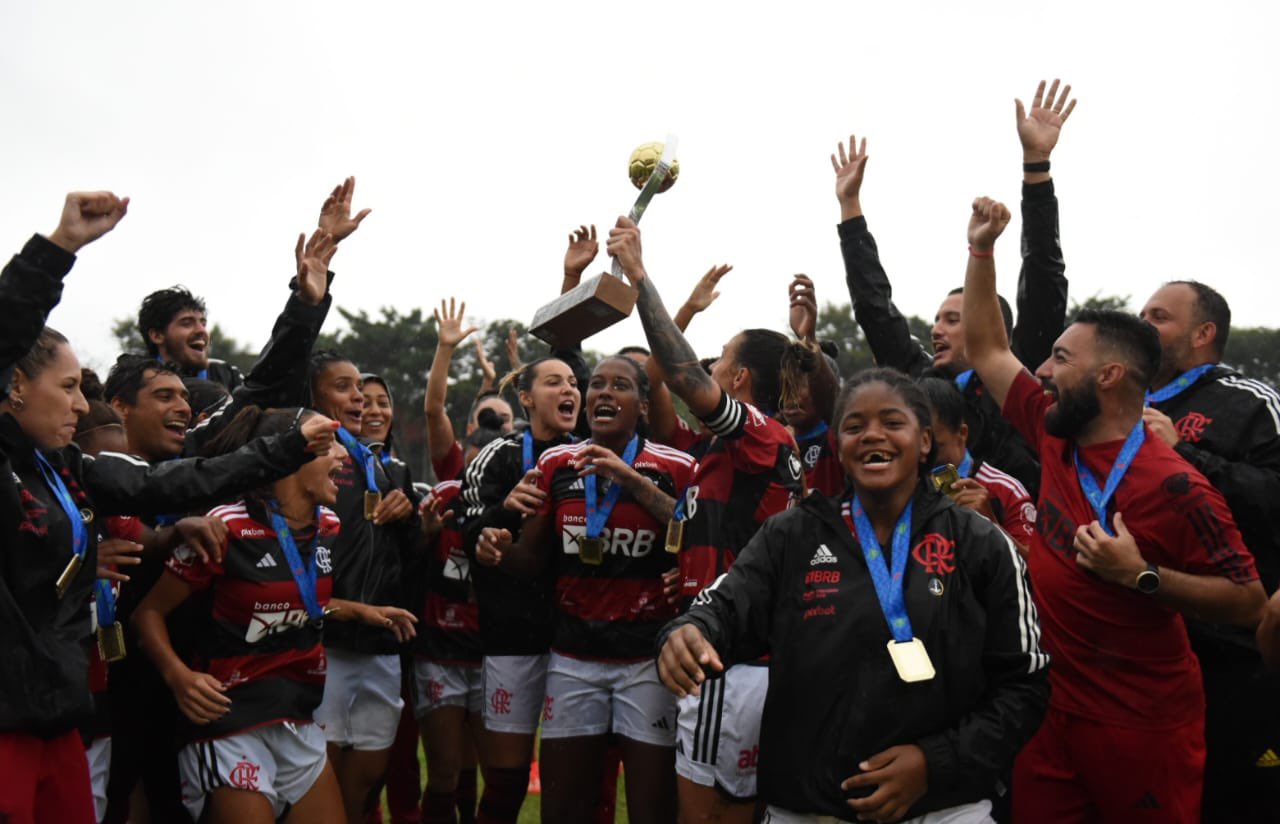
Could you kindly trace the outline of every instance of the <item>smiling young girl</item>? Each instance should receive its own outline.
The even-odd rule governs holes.
[[[1020,556],[1005,534],[985,519],[934,491],[923,477],[933,465],[934,447],[928,402],[919,387],[897,371],[876,368],[853,377],[841,392],[834,421],[841,460],[853,491],[845,499],[811,495],[796,508],[769,520],[751,541],[724,578],[703,593],[688,613],[669,626],[659,661],[661,678],[679,695],[708,691],[715,682],[705,680],[728,664],[770,653],[770,681],[762,724],[759,784],[767,821],[782,823],[861,819],[887,822],[944,810],[956,824],[987,821],[999,781],[1041,721],[1047,701],[1046,655],[1040,651],[1038,623]]]

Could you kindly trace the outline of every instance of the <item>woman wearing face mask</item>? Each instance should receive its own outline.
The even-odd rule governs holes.
[[[835,421],[842,463],[851,483],[849,498],[807,497],[798,507],[768,521],[725,576],[667,629],[658,664],[662,679],[677,694],[704,692],[715,682],[705,680],[732,662],[769,652],[771,676],[761,735],[760,789],[770,823],[858,820],[889,822],[941,812],[954,824],[987,821],[998,782],[1041,721],[1048,698],[1047,657],[1038,647],[1039,630],[1022,560],[1007,536],[992,524],[934,491],[926,479],[935,455],[928,402],[918,386],[896,371],[876,368],[851,378],[837,401]]]
[[[71,444],[79,416],[88,409],[80,389],[81,369],[74,352],[64,337],[43,323],[61,297],[62,282],[79,249],[112,229],[125,214],[129,200],[101,192],[68,194],[59,228],[48,237],[34,236],[0,276],[0,372],[6,384],[0,406],[0,582],[0,643],[5,662],[0,671],[0,817],[15,821],[92,821],[94,810],[84,750],[77,727],[88,723],[93,711],[83,643],[91,634],[88,606],[96,576],[98,531],[90,525],[111,514],[149,515],[208,505],[240,488],[293,473],[315,453],[328,450],[333,432],[309,426],[251,444],[231,455],[211,461],[175,461],[151,468],[115,454],[89,459]],[[112,648],[123,643],[119,623],[104,628],[99,640]]]
[[[484,728],[480,756],[486,782],[477,820],[481,822],[515,822],[528,785],[534,737],[543,706],[547,659],[553,628],[552,577],[546,574],[530,578],[476,565],[470,568],[479,608],[479,621],[484,660]],[[537,484],[536,460],[549,448],[569,443],[577,422],[581,398],[573,371],[564,361],[542,357],[503,380],[514,383],[530,424],[526,432],[513,432],[485,447],[466,469],[462,494],[465,505],[464,548],[474,557],[486,526],[518,531],[523,519],[536,513],[547,497]]]
[[[695,462],[685,453],[651,442],[637,430],[647,408],[648,383],[644,368],[626,356],[602,360],[590,378],[585,400],[592,440],[547,450],[538,463],[538,486],[547,499],[521,530],[518,546],[507,529],[489,529],[477,555],[480,562],[529,569],[551,566],[557,576],[556,599],[558,614],[549,667],[541,736],[542,818],[549,822],[591,821],[596,808],[609,732],[619,737],[627,779],[627,806],[633,822],[668,822],[675,819],[675,701],[660,684],[650,655],[658,629],[677,612],[664,594],[664,574],[676,566],[676,556],[664,547],[676,499],[691,482]]]
[[[220,561],[202,561],[192,552],[181,548],[167,563],[165,573],[135,611],[133,621],[142,645],[171,689],[187,722],[178,765],[183,779],[183,802],[197,821],[208,804],[211,821],[235,823],[289,821],[344,822],[340,791],[326,757],[324,735],[312,721],[324,691],[325,655],[321,642],[326,621],[355,621],[389,631],[402,640],[412,636],[414,616],[398,607],[374,606],[332,598],[333,553],[340,525],[331,509],[339,493],[335,481],[347,455],[338,445],[328,456],[269,486],[209,512],[228,526],[227,544]],[[290,430],[294,422],[323,417],[298,409],[267,410],[248,407],[205,447],[212,454],[230,452],[252,438]],[[183,662],[170,643],[165,617],[197,592],[209,592],[212,618],[193,662]]]

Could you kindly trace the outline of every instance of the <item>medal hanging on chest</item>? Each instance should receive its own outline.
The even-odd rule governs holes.
[[[318,568],[318,553],[320,533],[320,511],[318,506],[313,517],[315,532],[311,545],[308,560],[304,563],[286,519],[280,512],[278,502],[272,501],[267,505],[272,528],[275,533],[278,544],[285,558],[292,576],[297,586],[301,602],[308,616],[310,627],[321,628],[326,610],[319,604],[317,590]]]
[[[62,479],[44,456],[37,450],[34,454],[36,464],[47,485],[67,518],[72,534],[72,557],[56,580],[55,587],[57,597],[60,601],[67,593],[83,565],[89,539],[86,521],[92,521],[92,510],[86,509],[82,511],[73,501],[69,491]]]
[[[382,500],[382,495],[377,482],[377,457],[368,447],[361,443],[344,428],[339,428],[336,434],[337,438],[347,450],[352,461],[363,469],[366,486],[363,498],[363,515],[366,520],[372,521],[375,513]]]
[[[97,623],[96,636],[98,651],[103,661],[110,663],[125,659],[127,651],[123,626],[117,619],[116,608],[116,594],[109,581],[100,578],[95,581],[94,606]]]
[[[372,521],[379,505],[381,504],[382,498],[381,492],[375,491],[365,491],[363,498],[363,510],[365,519]]]
[[[684,542],[684,528],[685,522],[688,518],[687,509],[687,501],[692,488],[692,482],[684,489],[676,502],[672,517],[668,522],[665,540],[665,549],[667,553],[678,554],[682,550]]]
[[[584,502],[586,514],[586,524],[585,533],[579,537],[579,559],[584,564],[596,566],[602,565],[604,560],[605,541],[602,535],[605,526],[623,491],[621,483],[612,483],[604,496],[603,502],[599,500],[597,475],[593,472],[586,475],[584,482]],[[638,451],[638,436],[632,436],[621,458],[629,467],[633,465]]]

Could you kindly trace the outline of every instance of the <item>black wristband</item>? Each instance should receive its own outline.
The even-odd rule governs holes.
[[[1023,167],[1024,173],[1046,173],[1050,171],[1050,161],[1044,159],[1044,161],[1029,163],[1024,162]]]

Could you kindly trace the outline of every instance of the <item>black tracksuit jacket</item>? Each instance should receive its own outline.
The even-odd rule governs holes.
[[[1038,648],[1039,627],[1023,562],[1007,538],[991,523],[921,485],[914,499],[911,537],[912,555],[904,575],[904,596],[914,635],[923,641],[938,675],[930,681],[909,683],[899,680],[886,648],[891,636],[862,553],[841,514],[839,500],[811,494],[800,505],[768,520],[721,579],[697,597],[691,610],[665,627],[658,644],[679,624],[693,623],[714,646],[726,666],[769,654],[770,678],[760,738],[759,789],[763,801],[795,812],[855,819],[839,783],[857,773],[859,762],[894,745],[918,744],[928,762],[928,791],[910,810],[907,817],[995,796],[997,783],[1040,723],[1048,702],[1047,655]]]

